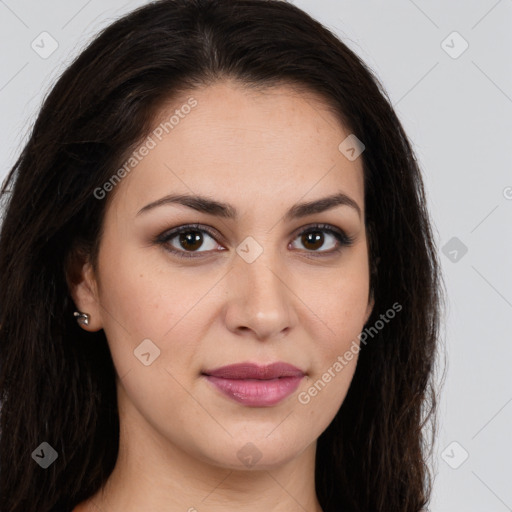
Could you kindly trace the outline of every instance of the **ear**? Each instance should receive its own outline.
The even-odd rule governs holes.
[[[370,287],[368,304],[365,316],[365,320],[364,324],[366,325],[373,311],[375,305],[374,292],[371,288],[372,279],[378,275],[378,269],[381,258],[377,254],[374,259],[370,250],[370,244],[368,244],[368,259],[370,266]],[[366,227],[367,231],[367,239],[373,241],[377,240],[375,235],[376,231],[373,223],[370,219]]]
[[[370,293],[370,297],[367,308],[366,312],[365,317],[364,325],[366,325],[372,313],[375,303],[375,301],[372,293]]]
[[[86,313],[90,316],[89,325],[79,324],[83,329],[92,332],[98,331],[103,328],[102,315],[102,311],[98,289],[98,282],[91,263],[83,253],[76,251],[69,257],[66,272],[66,277],[70,293],[78,311]]]

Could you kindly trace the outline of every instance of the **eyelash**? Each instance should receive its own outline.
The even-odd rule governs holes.
[[[155,238],[153,242],[165,246],[167,251],[181,258],[201,258],[203,253],[196,251],[190,251],[178,250],[174,248],[170,248],[168,244],[171,240],[181,233],[196,232],[202,232],[206,233],[216,241],[216,236],[213,230],[201,224],[190,224],[181,226],[170,231],[165,232]],[[328,251],[305,251],[309,253],[316,254],[320,257],[323,257],[339,253],[344,247],[348,247],[352,245],[354,241],[354,237],[349,237],[346,233],[339,229],[327,224],[314,224],[307,227],[296,235],[295,239],[309,232],[321,231],[333,235],[337,240],[339,245],[336,249]]]

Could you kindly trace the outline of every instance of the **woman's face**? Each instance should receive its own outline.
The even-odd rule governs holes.
[[[266,469],[293,459],[316,442],[341,407],[356,368],[358,337],[370,313],[368,252],[364,220],[364,194],[362,158],[348,158],[338,147],[349,135],[317,97],[283,86],[261,93],[228,81],[191,92],[162,113],[153,132],[138,149],[139,164],[121,173],[105,218],[96,276],[86,264],[83,281],[73,293],[78,307],[91,315],[90,331],[104,328],[118,376],[120,418],[127,432],[145,431],[145,442],[157,444],[162,453],[185,453],[196,459],[227,468],[243,468],[255,464]],[[241,372],[214,377],[211,370],[243,362],[262,366],[277,362],[289,363],[299,370],[293,377],[277,367],[277,375],[261,373],[257,376]],[[166,196],[201,197],[203,201],[188,199],[189,205],[163,200]],[[179,235],[171,230],[193,224]],[[338,194],[342,200],[321,202]],[[342,357],[352,347],[352,360]],[[346,246],[343,233],[354,241]]]

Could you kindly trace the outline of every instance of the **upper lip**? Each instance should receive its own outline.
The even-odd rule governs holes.
[[[277,362],[266,365],[260,365],[248,362],[233,364],[209,370],[206,370],[201,373],[210,376],[231,379],[254,379],[267,380],[282,377],[305,376],[304,372],[295,366],[284,362]]]

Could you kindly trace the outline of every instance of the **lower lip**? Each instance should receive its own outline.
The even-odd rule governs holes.
[[[284,377],[266,380],[242,379],[229,379],[210,376],[204,376],[210,382],[226,396],[243,405],[259,407],[264,406],[270,406],[278,403],[293,393],[299,385],[303,377],[302,376]]]

